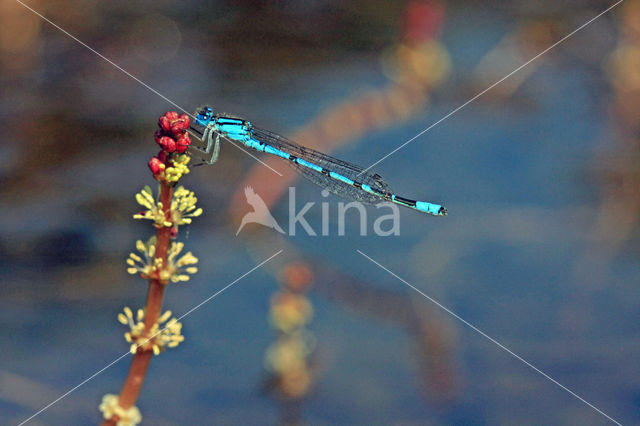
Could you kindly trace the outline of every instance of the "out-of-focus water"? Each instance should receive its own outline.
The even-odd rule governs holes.
[[[316,314],[309,327],[316,339],[314,388],[298,409],[303,422],[311,424],[604,424],[607,419],[357,253],[363,252],[623,424],[637,423],[640,389],[638,315],[640,304],[637,230],[621,240],[601,236],[602,189],[594,173],[598,151],[615,152],[610,88],[601,67],[560,46],[546,57],[511,97],[478,99],[375,167],[399,194],[444,203],[450,216],[436,219],[402,209],[399,237],[360,236],[356,214],[346,217],[346,236],[338,236],[336,215],[329,216],[331,235],[282,237],[266,232],[235,233],[241,217],[228,217],[228,202],[255,160],[224,144],[218,164],[195,169],[181,183],[195,191],[206,214],[181,231],[181,238],[200,260],[200,271],[189,283],[169,286],[164,305],[179,316],[283,248],[283,258],[302,258],[314,266],[317,290],[309,293]],[[153,182],[145,163],[157,151],[152,138],[157,117],[172,107],[50,27],[43,27],[34,46],[36,58],[19,72],[4,71],[0,110],[7,124],[7,164],[2,168],[0,268],[0,423],[17,424],[128,351],[115,315],[125,306],[138,307],[144,300],[147,284],[126,274],[124,260],[136,241],[151,234],[151,226],[133,221],[135,191]],[[170,42],[129,45],[141,36],[127,25],[146,11],[94,11],[86,24],[64,24],[106,55],[188,110],[207,102],[287,135],[328,109],[363,91],[388,85],[378,60],[380,49],[394,41],[394,19],[364,11],[361,26],[350,27],[334,16],[355,19],[359,13],[328,3],[307,8],[342,33],[351,27],[359,44],[350,51],[326,29],[298,25],[289,33],[278,26],[262,45],[252,46],[251,30],[243,38],[235,20],[246,8],[207,6],[202,16],[161,6],[148,25],[163,25],[181,36],[175,56],[160,64],[148,59],[170,51]],[[264,352],[274,337],[267,322],[269,297],[279,287],[274,276],[283,259],[252,273],[183,319],[186,342],[153,360],[138,404],[146,424],[276,424],[282,416],[279,402],[263,394]],[[428,106],[401,123],[370,132],[331,154],[367,166],[474,96],[472,67],[524,16],[451,4],[441,40],[452,58],[452,75],[432,93]],[[103,372],[35,418],[31,424],[83,424],[99,422],[97,407],[103,394],[119,390],[128,369],[128,356]],[[328,202],[333,215],[340,198],[324,198],[312,183],[296,181],[296,203],[316,202],[306,217],[313,229],[322,229],[321,202]],[[271,211],[282,225],[289,220],[289,200],[285,196]],[[614,18],[592,29],[614,38]],[[378,36],[366,38],[376,20],[386,23]],[[284,19],[275,5],[261,12]],[[292,57],[290,66],[280,66],[276,56]],[[425,328],[403,321],[403,311]],[[369,219],[380,216],[376,207],[367,208]],[[579,32],[570,46],[582,43]]]

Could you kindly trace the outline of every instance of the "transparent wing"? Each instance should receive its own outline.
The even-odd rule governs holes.
[[[277,134],[263,129],[253,127],[252,133],[255,138],[272,146],[330,171],[338,173],[349,179],[369,186],[383,195],[379,196],[371,194],[361,189],[332,178],[324,174],[292,162],[288,162],[299,173],[314,183],[337,195],[368,203],[375,203],[391,197],[392,192],[388,184],[377,174],[365,171],[359,166],[343,161],[320,152],[300,145]]]

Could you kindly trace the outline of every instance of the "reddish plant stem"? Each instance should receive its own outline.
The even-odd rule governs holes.
[[[122,389],[119,399],[119,405],[123,408],[127,409],[134,405],[143,384],[149,362],[153,353],[151,350],[144,351],[139,348],[137,352],[134,356],[131,364],[130,369]]]
[[[119,395],[119,405],[126,410],[135,405],[143,384],[149,364],[153,354],[151,349],[143,350],[140,346],[133,357],[129,372]],[[144,321],[145,325],[145,332],[148,333],[161,315],[163,295],[166,284],[161,283],[159,279],[150,279],[148,290]],[[171,227],[164,227],[157,228],[156,239],[156,248],[155,259],[162,259],[163,268],[167,266],[167,256],[170,243]],[[162,181],[161,186],[160,202],[162,202],[164,216],[169,222],[171,219],[171,205],[173,193],[173,187]],[[110,419],[103,421],[102,426],[115,425],[118,419],[115,415]]]
[[[148,332],[158,319],[161,314],[162,308],[162,301],[165,285],[156,279],[150,279],[145,314],[145,331]],[[170,243],[171,227],[162,227],[157,229],[156,246],[156,259],[162,259],[162,266],[166,268],[167,260],[167,255]],[[166,220],[171,221],[171,204],[173,192],[173,188],[164,181],[161,185],[161,193],[160,200],[163,206],[163,212]]]

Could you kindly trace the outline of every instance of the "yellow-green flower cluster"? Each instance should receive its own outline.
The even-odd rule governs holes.
[[[178,259],[176,260],[177,257],[184,247],[184,243],[180,242],[173,242],[170,247],[167,258],[168,263],[167,267],[160,272],[160,280],[164,282],[169,280],[174,283],[187,281],[190,279],[190,275],[197,273],[198,269],[195,265],[198,263],[198,259],[189,251]]]
[[[109,419],[116,415],[119,419],[116,424],[118,426],[134,426],[140,423],[142,419],[141,413],[137,407],[133,406],[128,409],[120,408],[118,396],[113,394],[105,394],[99,407],[99,408],[103,415],[104,419]]]
[[[188,281],[191,275],[197,273],[198,269],[195,265],[198,263],[198,260],[190,251],[178,258],[177,258],[184,247],[184,243],[180,242],[171,242],[167,256],[167,264],[164,268],[162,258],[155,258],[156,248],[156,237],[151,237],[147,243],[143,243],[140,239],[136,243],[136,249],[143,255],[142,257],[135,253],[130,253],[126,262],[129,266],[126,271],[131,274],[138,274],[145,279],[157,279],[163,284],[182,282]]]
[[[271,300],[271,308],[269,314],[269,321],[274,328],[284,333],[291,333],[305,326],[311,319],[313,315],[313,308],[306,296],[286,291],[288,292],[279,292],[274,295]]]
[[[202,208],[196,208],[197,198],[193,192],[188,190],[181,186],[175,189],[171,206],[171,215],[173,224],[176,225],[190,224],[192,222],[192,218],[200,216],[203,212]]]
[[[182,324],[175,318],[171,318],[171,311],[167,311],[159,317],[157,322],[152,326],[148,333],[144,333],[144,310],[138,309],[135,320],[131,308],[125,307],[122,313],[118,314],[118,321],[123,324],[129,326],[130,331],[125,333],[125,339],[131,344],[130,351],[134,355],[139,348],[145,351],[151,349],[156,356],[167,348],[177,347],[180,342],[184,341],[184,337],[181,333]]]
[[[167,182],[176,182],[184,175],[189,173],[190,171],[187,165],[190,161],[190,157],[186,154],[175,156],[172,161],[172,165],[164,170],[165,174],[165,178]]]
[[[313,382],[313,375],[308,363],[308,358],[313,350],[315,343],[314,335],[305,330],[305,326],[309,323],[313,315],[313,309],[311,303],[304,294],[292,291],[289,287],[272,295],[269,315],[269,321],[273,328],[277,330],[279,335],[275,342],[268,349],[265,358],[266,367],[277,379],[279,393],[287,398],[298,399],[307,394]],[[299,287],[300,282],[289,280],[289,286],[295,285]]]
[[[197,198],[193,192],[186,189],[182,186],[177,187],[174,192],[170,212],[170,220],[167,220],[163,211],[163,203],[155,198],[151,189],[146,185],[136,196],[136,201],[141,205],[148,209],[132,216],[136,219],[148,219],[153,221],[156,227],[169,227],[182,225],[191,223],[193,217],[197,217],[201,215],[204,210],[196,207]]]
[[[145,186],[140,192],[136,194],[136,200],[139,204],[148,209],[133,216],[136,219],[148,219],[153,221],[156,227],[170,227],[173,225],[171,221],[166,220],[163,210],[163,203],[155,199],[152,191],[149,186]]]
[[[282,336],[267,350],[266,357],[266,365],[268,369],[279,374],[283,374],[290,370],[295,370],[306,369],[307,363],[306,357],[310,354],[316,342],[310,333],[303,332],[299,332],[294,334],[286,336]]]
[[[278,389],[281,394],[288,398],[297,399],[304,397],[308,392],[312,384],[313,379],[311,370],[308,365],[307,358],[312,351],[315,344],[314,339],[312,335],[303,331],[299,331],[288,335],[284,334],[279,337],[275,343],[270,346],[266,353],[265,362],[267,369],[272,372],[274,376],[278,378]]]
[[[126,262],[129,266],[126,271],[130,274],[139,274],[142,278],[147,279],[153,277],[158,270],[162,268],[162,258],[155,258],[156,246],[156,237],[153,236],[145,243],[139,239],[136,243],[136,249],[144,256],[142,257],[132,252],[129,256]]]

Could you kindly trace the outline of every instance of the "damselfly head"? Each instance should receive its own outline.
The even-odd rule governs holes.
[[[198,124],[206,127],[209,123],[214,117],[213,109],[211,107],[207,106],[202,106],[204,107],[199,108],[196,113],[196,124]]]

